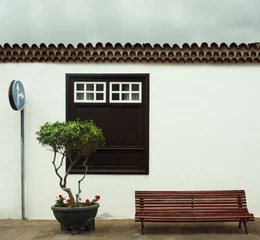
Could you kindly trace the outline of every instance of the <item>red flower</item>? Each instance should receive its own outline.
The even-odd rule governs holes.
[[[79,197],[78,200],[81,201],[83,199]]]
[[[59,195],[59,199],[63,201],[64,199],[62,195]]]
[[[69,205],[72,204],[73,201],[70,199],[68,199],[67,202]]]
[[[89,203],[91,201],[88,199],[86,199],[86,203]]]
[[[101,196],[97,195],[94,197],[98,200],[101,198],[99,197]]]

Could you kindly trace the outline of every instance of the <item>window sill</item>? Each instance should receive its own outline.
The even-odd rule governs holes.
[[[148,170],[140,169],[91,169],[89,170],[88,170],[87,174],[119,174],[117,175],[123,174],[140,175],[149,175],[149,171]],[[83,172],[82,169],[73,169],[70,174],[84,174],[84,170]]]

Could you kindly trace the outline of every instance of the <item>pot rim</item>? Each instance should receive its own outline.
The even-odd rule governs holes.
[[[89,206],[77,207],[55,207],[54,205],[50,208],[54,211],[61,211],[76,212],[81,211],[94,209],[99,208],[100,204],[99,206],[99,203],[95,203],[95,204]]]

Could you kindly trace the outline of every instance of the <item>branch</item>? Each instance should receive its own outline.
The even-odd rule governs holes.
[[[65,155],[64,151],[60,150],[62,151],[59,150],[57,150],[55,151],[61,154],[61,155]]]
[[[55,152],[53,148],[50,147],[50,148],[46,146],[47,151],[50,151]]]
[[[56,175],[58,176],[60,180],[59,184],[62,189],[65,187],[67,186],[62,185],[62,181],[63,179],[59,173],[58,170],[58,168],[57,168],[55,163],[57,154],[58,153],[54,152],[54,157],[52,162],[53,164]]]
[[[64,153],[62,156],[61,162],[58,168],[56,166],[56,162],[55,164],[57,153],[58,152],[54,152],[54,158],[52,162],[53,164],[56,175],[58,176],[60,180],[59,184],[62,190],[63,190],[68,193],[69,197],[73,202],[73,206],[75,203],[74,203],[75,201],[73,195],[70,188],[66,188],[66,182],[65,180],[63,185],[62,182],[63,178],[61,176],[58,171],[62,165],[63,161],[65,157]]]
[[[66,156],[69,157],[70,161],[70,165],[67,170],[64,177],[63,182],[63,186],[67,187],[66,186],[67,180],[68,175],[72,169],[73,167],[79,159],[81,156],[79,156],[73,161],[71,160],[71,156]]]
[[[82,165],[85,167],[85,171],[83,176],[78,182],[78,193],[76,195],[76,204],[78,204],[78,199],[80,195],[81,191],[80,184],[81,186],[81,183],[85,178],[88,168],[86,164],[86,163],[88,159],[88,157],[86,157],[86,158]]]
[[[75,202],[74,197],[72,193],[70,188],[62,187],[63,190],[68,193],[69,197],[69,199],[71,199],[73,203],[72,202],[72,206],[75,206]]]
[[[71,165],[73,163],[72,160],[71,156],[68,154],[67,156],[70,162]]]
[[[58,168],[57,167],[57,172],[63,164],[63,162],[65,157],[64,153],[61,159],[61,162]]]
[[[48,152],[49,151],[56,152],[57,153],[61,153],[59,154],[64,155],[64,151],[57,149],[57,148],[45,146]]]

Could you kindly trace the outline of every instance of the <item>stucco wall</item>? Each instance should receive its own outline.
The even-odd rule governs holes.
[[[90,64],[61,64],[25,63],[23,64],[0,64],[0,103],[1,115],[0,136],[1,148],[0,189],[1,193],[0,218],[21,218],[20,203],[20,113],[12,110],[9,104],[7,96],[8,87],[13,78],[22,81],[26,94],[25,121],[25,159],[26,217],[30,219],[53,219],[50,207],[61,192],[58,186],[58,180],[55,174],[51,162],[53,154],[38,144],[35,133],[40,125],[48,121],[65,120],[65,73],[150,73],[150,174],[145,176],[125,175],[88,175],[83,183],[83,198],[91,198],[96,194],[101,195],[99,215],[112,218],[134,218],[134,190],[188,190],[211,189],[245,189],[247,195],[249,211],[260,217],[260,189],[258,185],[258,175],[260,168],[260,67],[256,65],[219,66],[215,65],[192,65]],[[74,185],[75,190],[77,177],[73,175],[69,179]]]

